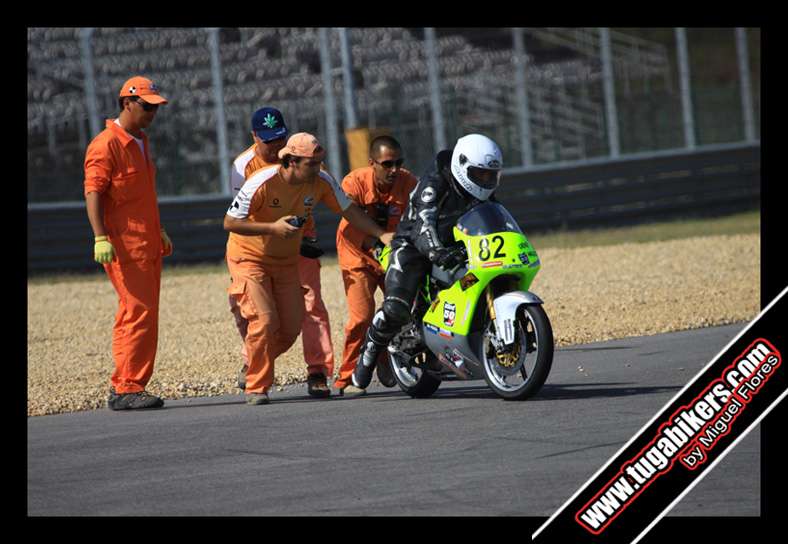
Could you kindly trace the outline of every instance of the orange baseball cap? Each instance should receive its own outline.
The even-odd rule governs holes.
[[[149,79],[139,76],[135,76],[125,82],[120,91],[119,97],[136,96],[142,97],[144,101],[151,104],[167,104],[168,102],[164,97],[159,94],[158,87]]]
[[[292,155],[297,157],[316,158],[323,159],[326,153],[325,149],[321,145],[315,136],[306,132],[302,132],[293,135],[289,138],[286,144],[278,153],[278,157],[281,159],[288,155]]]

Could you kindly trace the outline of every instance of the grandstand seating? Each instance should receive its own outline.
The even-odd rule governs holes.
[[[200,28],[96,28],[91,43],[101,119],[116,114],[117,90],[130,75],[143,74],[155,80],[171,102],[153,129],[169,137],[155,139],[159,157],[166,152],[174,165],[180,160],[201,167],[199,187],[217,187],[214,99],[207,31]],[[291,127],[325,134],[323,91],[319,54],[319,28],[239,28],[220,36],[225,115],[229,125],[242,131],[231,135],[231,143],[247,145],[248,117],[258,107],[267,103],[282,108]],[[87,112],[83,87],[84,72],[80,46],[80,28],[29,28],[28,33],[28,188],[46,178],[40,172],[55,160],[76,169],[68,174],[82,179],[79,170],[86,140]],[[422,162],[414,168],[422,168],[432,146],[426,62],[422,40],[415,29],[395,28],[348,28],[356,79],[357,111],[362,124],[388,126],[406,132],[408,152]],[[527,73],[533,144],[538,162],[585,157],[604,146],[604,122],[598,82],[600,75],[598,60],[584,53],[588,36],[557,29],[541,30],[540,39],[555,41],[555,47],[575,48],[574,57],[566,61],[541,63],[531,55]],[[511,48],[478,47],[460,33],[439,33],[437,41],[442,89],[454,98],[443,103],[450,137],[472,127],[500,135],[506,156],[519,158]],[[615,36],[616,61],[627,66],[647,58],[646,68],[631,66],[630,77],[647,77],[660,73],[659,50],[637,41],[640,56],[628,55],[626,39]],[[342,122],[339,38],[336,32],[330,32],[333,85]],[[160,179],[179,176],[177,168],[194,173],[193,168],[160,166]],[[161,195],[181,191],[187,182],[165,182]],[[512,40],[509,29],[501,29],[501,40]],[[52,192],[30,190],[33,199]]]

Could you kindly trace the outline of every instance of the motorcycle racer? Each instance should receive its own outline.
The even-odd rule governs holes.
[[[469,134],[458,139],[453,149],[442,150],[437,154],[432,168],[422,177],[411,195],[405,216],[399,225],[391,245],[390,264],[385,277],[385,296],[382,306],[375,314],[366,336],[352,380],[355,387],[366,388],[371,380],[378,354],[410,319],[412,305],[417,291],[434,264],[448,270],[460,264],[465,257],[462,248],[450,247],[453,240],[453,228],[459,218],[478,203],[491,199],[499,183],[503,161],[501,149],[492,139],[480,134]]]

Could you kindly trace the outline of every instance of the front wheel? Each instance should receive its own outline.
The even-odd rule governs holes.
[[[554,346],[554,342],[551,324],[543,308],[538,305],[527,305],[518,310],[515,341],[512,347],[504,353],[495,349],[495,337],[494,326],[491,320],[487,319],[482,349],[482,360],[485,380],[491,389],[499,396],[507,400],[525,400],[538,392],[546,380],[552,365]]]

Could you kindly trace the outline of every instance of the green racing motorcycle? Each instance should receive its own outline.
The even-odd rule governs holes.
[[[388,344],[388,360],[400,388],[411,397],[423,398],[431,396],[446,378],[469,380],[482,378],[497,395],[508,400],[523,400],[537,394],[547,378],[553,361],[554,343],[552,329],[541,299],[528,290],[541,265],[538,255],[510,213],[499,202],[484,202],[471,209],[458,220],[453,230],[456,245],[464,249],[465,262],[448,271],[434,265],[412,307],[412,319]],[[385,271],[389,265],[390,246],[378,251],[378,259]]]

